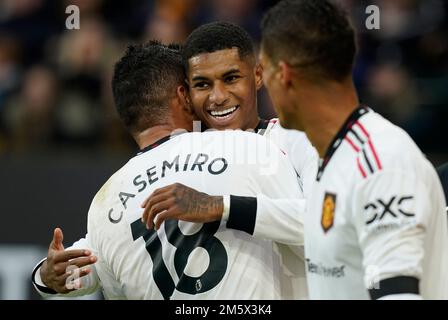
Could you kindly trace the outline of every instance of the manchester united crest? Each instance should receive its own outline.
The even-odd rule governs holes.
[[[325,233],[332,227],[334,223],[334,219],[336,202],[336,194],[326,192],[325,195],[323,203],[321,222],[322,227]]]

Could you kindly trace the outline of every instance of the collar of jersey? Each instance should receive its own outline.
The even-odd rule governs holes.
[[[344,139],[348,132],[356,121],[371,110],[370,108],[364,105],[360,105],[360,106],[356,108],[346,120],[338,132],[333,139],[330,145],[325,154],[324,158],[320,160],[319,169],[317,175],[317,181],[319,181],[323,174],[325,168],[328,164],[331,158],[337,149],[341,144],[342,140]]]
[[[183,133],[182,131],[181,133],[175,134],[171,134],[164,137],[163,137],[155,142],[144,148],[140,150],[137,154],[138,155],[139,155],[155,148],[166,142],[175,137],[176,137],[182,133]]]
[[[264,130],[268,127],[269,123],[269,120],[261,119],[260,120],[255,129],[253,130],[257,133],[263,134]]]

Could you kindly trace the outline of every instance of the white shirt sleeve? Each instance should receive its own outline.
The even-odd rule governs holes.
[[[264,162],[270,165],[257,169],[261,172],[253,175],[253,182],[261,192],[255,197],[243,197],[231,195],[231,199],[229,217],[227,221],[227,227],[239,230],[244,231],[256,237],[272,240],[281,243],[293,245],[303,245],[303,217],[306,207],[306,202],[296,177],[295,172],[288,158],[277,146],[261,137],[262,141],[256,141],[262,144],[268,143],[268,153],[256,155],[259,157],[264,157]],[[258,148],[263,149],[259,145]]]
[[[273,240],[279,243],[291,245],[298,245],[300,246],[304,244],[304,237],[303,239],[304,229],[303,220],[306,207],[306,199],[273,199],[261,194],[257,196],[257,217],[253,236],[260,238],[265,238]]]
[[[112,268],[113,261],[115,257],[114,253],[118,249],[115,246],[114,241],[107,241],[111,231],[107,228],[103,222],[103,217],[104,207],[101,201],[102,197],[97,196],[103,192],[99,191],[92,202],[88,213],[87,238],[89,245],[89,247],[98,259],[95,264],[98,282],[99,282],[102,289],[103,294],[106,299],[126,299],[121,283],[116,278]]]
[[[353,219],[357,233],[360,246],[363,252],[363,265],[365,272],[365,283],[367,288],[372,288],[381,281],[398,277],[405,279],[416,279],[417,286],[422,274],[422,263],[424,255],[424,239],[431,207],[429,199],[428,190],[423,181],[411,172],[395,171],[385,169],[367,180],[354,191],[353,203],[355,207]]]
[[[269,133],[270,140],[276,144],[287,156],[299,178],[299,182],[305,197],[308,198],[317,175],[318,165],[318,154],[316,150],[312,145],[304,132],[296,130],[283,129],[278,122],[276,123],[274,128]]]
[[[40,276],[40,270],[41,266],[46,259],[45,257],[37,264],[33,270],[33,275],[32,279],[33,285],[38,293],[44,298],[55,297],[53,296],[66,297],[75,297],[87,295],[91,294],[98,290],[100,284],[97,272],[94,264],[88,267],[91,268],[91,272],[87,275],[80,278],[81,284],[81,288],[77,289],[65,294],[56,293],[51,289],[46,286],[43,282]],[[81,249],[90,249],[90,247],[87,238],[82,238],[74,243],[72,245],[64,250]]]

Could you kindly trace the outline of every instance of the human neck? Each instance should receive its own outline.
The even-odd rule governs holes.
[[[323,158],[332,141],[346,120],[359,104],[359,101],[353,83],[351,79],[342,84],[334,82],[318,87],[311,88],[306,90],[307,97],[300,100],[305,101],[301,107],[303,111],[302,118],[304,129],[309,139],[318,152],[320,158]]]
[[[167,136],[171,135],[176,129],[173,125],[167,124],[157,125],[147,129],[141,132],[134,134],[134,138],[138,145],[141,150],[148,146]]]

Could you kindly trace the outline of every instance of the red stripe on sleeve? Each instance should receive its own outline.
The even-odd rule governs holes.
[[[358,121],[356,123],[361,130],[367,138],[370,138],[370,135],[369,134],[362,124]]]
[[[359,152],[360,150],[353,142],[350,138],[346,136],[345,139],[352,147],[356,152]]]
[[[366,178],[367,175],[366,175],[365,171],[361,165],[360,160],[359,162],[359,157],[357,157],[357,164],[358,168],[360,171],[364,179],[365,178]]]
[[[380,170],[382,169],[382,166],[377,153],[371,141],[369,133],[367,131],[362,124],[358,121],[356,123],[362,131],[368,138],[368,143],[371,150],[374,156],[375,161],[377,165]]]

